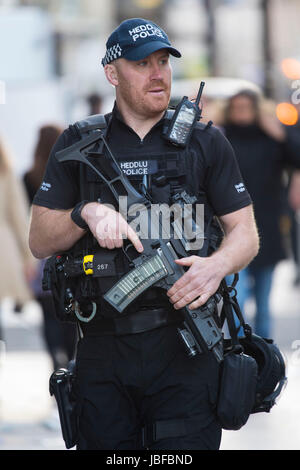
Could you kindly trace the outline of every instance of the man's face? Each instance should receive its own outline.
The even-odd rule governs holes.
[[[169,54],[165,49],[154,52],[143,60],[135,61],[129,61],[125,59],[118,59],[114,65],[117,79],[116,84],[117,99],[129,107],[136,114],[142,117],[151,117],[163,112],[168,106],[170,98],[172,72],[169,60]]]

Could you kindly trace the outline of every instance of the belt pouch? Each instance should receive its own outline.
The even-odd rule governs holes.
[[[239,341],[238,334],[238,330],[233,311],[246,332],[251,328],[245,323],[235,295],[232,299],[228,294],[229,292],[224,280],[225,293],[223,297],[224,301],[222,313],[227,321],[231,338],[224,341],[224,358],[220,368],[220,374],[219,391],[217,407],[217,413],[218,419],[223,429],[232,430],[239,430],[247,421],[255,403],[258,373],[258,368],[257,363],[254,358],[244,353],[243,348]]]
[[[246,423],[253,408],[255,401],[257,382],[257,365],[255,360],[242,352],[232,350],[225,354],[221,369],[221,376],[218,400],[217,409],[217,413],[218,419],[223,429],[232,430],[238,430]]]

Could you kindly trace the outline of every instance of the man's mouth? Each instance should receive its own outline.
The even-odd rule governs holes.
[[[156,94],[158,95],[164,93],[165,91],[165,89],[163,88],[155,88],[150,90],[149,89],[149,93]]]

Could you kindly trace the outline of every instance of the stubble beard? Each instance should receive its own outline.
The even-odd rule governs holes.
[[[134,85],[130,84],[126,80],[122,81],[120,89],[120,95],[125,103],[129,106],[131,110],[135,111],[138,115],[146,117],[154,117],[164,112],[167,108],[169,103],[170,95],[170,87],[164,83],[158,83],[166,92],[161,96],[150,96],[148,93],[149,86],[147,89],[141,91],[141,93],[137,93]]]

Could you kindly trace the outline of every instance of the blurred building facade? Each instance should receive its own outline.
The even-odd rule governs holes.
[[[84,75],[84,69],[87,74],[95,69],[88,68],[89,58],[94,58],[94,53],[101,57],[104,49],[103,41],[112,29],[122,20],[129,17],[143,17],[151,19],[167,29],[170,37],[183,52],[183,66],[177,70],[177,74],[183,76],[194,76],[199,73],[207,73],[251,79],[258,83],[263,81],[262,75],[263,49],[266,37],[263,30],[265,26],[262,13],[265,7],[268,11],[270,51],[272,63],[268,65],[276,70],[278,62],[287,56],[299,55],[300,45],[300,37],[298,33],[298,19],[300,15],[300,0],[118,0],[36,0],[0,0],[0,15],[6,14],[10,10],[22,7],[35,7],[47,13],[53,25],[53,32],[56,51],[54,68],[58,75],[77,74]],[[208,60],[212,45],[215,49],[215,59],[213,63]],[[82,55],[86,58],[82,68]]]
[[[174,78],[200,78],[209,75],[240,78],[250,80],[263,87],[267,81],[274,99],[281,99],[291,86],[280,70],[280,61],[286,57],[294,57],[299,59],[300,39],[298,32],[298,19],[300,15],[300,0],[109,0],[16,0],[0,0],[0,53],[1,59],[0,82],[5,84],[6,104],[0,106],[0,129],[6,132],[14,145],[20,171],[27,169],[35,136],[33,132],[37,125],[48,120],[57,120],[61,123],[70,122],[86,113],[86,98],[89,93],[98,93],[104,96],[104,112],[111,107],[112,88],[108,85],[102,72],[101,59],[104,54],[106,37],[118,23],[127,17],[142,17],[151,19],[166,29],[172,42],[181,50],[183,56],[180,61],[172,60]],[[24,133],[22,149],[15,140],[16,130]],[[12,132],[11,124],[12,120],[16,124]]]

